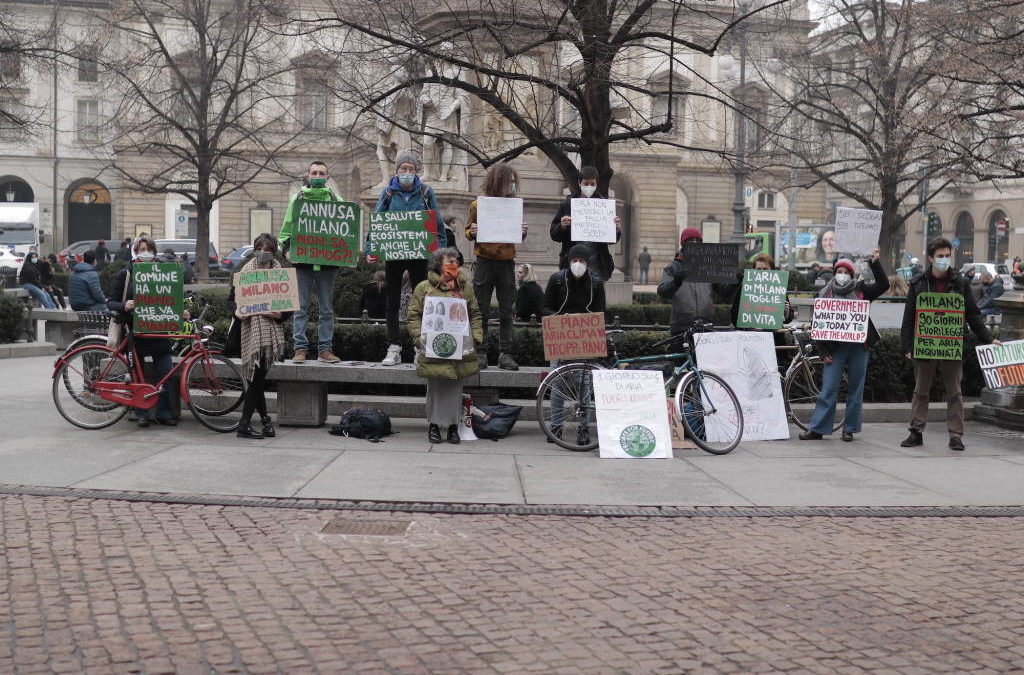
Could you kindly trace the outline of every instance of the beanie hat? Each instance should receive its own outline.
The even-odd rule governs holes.
[[[840,267],[845,267],[853,277],[856,273],[856,269],[854,263],[848,259],[844,258],[836,261],[833,266],[833,272],[837,272]]]
[[[687,227],[682,231],[680,238],[680,246],[681,246],[691,239],[702,239],[702,233],[697,227]]]
[[[584,244],[578,243],[569,248],[567,259],[568,260],[578,259],[589,260],[590,256],[590,248]]]
[[[418,154],[413,149],[403,149],[397,153],[395,164],[395,171],[397,172],[402,163],[410,163],[414,165],[417,173],[419,173],[422,169],[422,163]]]

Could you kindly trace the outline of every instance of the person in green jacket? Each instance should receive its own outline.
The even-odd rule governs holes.
[[[458,264],[458,249],[450,247],[434,251],[428,264],[427,279],[416,286],[409,306],[407,325],[410,336],[417,349],[416,374],[427,379],[426,402],[429,442],[442,443],[441,427],[447,427],[447,441],[456,445],[460,442],[458,425],[462,422],[463,413],[462,394],[462,380],[480,371],[476,347],[483,344],[483,322],[478,302],[467,277]],[[470,333],[465,338],[461,360],[426,357],[424,333],[436,331],[438,327],[437,303],[430,302],[430,298],[462,298],[466,303]]]
[[[309,305],[315,287],[319,310],[318,337],[318,362],[337,363],[341,360],[332,352],[334,325],[333,300],[335,277],[338,267],[325,265],[295,264],[297,276],[300,305],[293,318],[294,363],[304,363],[307,359],[309,344],[306,330],[309,317]],[[307,183],[298,194],[291,197],[278,238],[285,255],[290,259],[288,254],[295,216],[297,199],[313,201],[343,201],[325,184],[330,176],[325,162],[317,160],[308,165]]]

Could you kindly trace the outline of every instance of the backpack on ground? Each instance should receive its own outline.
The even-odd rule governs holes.
[[[364,439],[374,442],[379,442],[382,437],[393,434],[389,415],[381,410],[362,406],[354,406],[342,414],[338,424],[331,427],[329,434]]]

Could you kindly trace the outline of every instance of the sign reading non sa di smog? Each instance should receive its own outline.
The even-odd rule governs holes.
[[[963,353],[965,306],[965,298],[958,293],[938,293],[928,292],[917,295],[913,355],[916,359],[961,360]]]
[[[836,211],[835,238],[835,244],[838,251],[855,255],[870,255],[878,244],[882,226],[882,211],[843,207],[838,207]]]
[[[988,388],[993,389],[1014,386],[1024,386],[1024,339],[1006,342],[999,346],[993,345],[980,345],[976,347],[978,359]]]
[[[601,458],[672,458],[672,440],[665,400],[664,382],[660,371],[622,370],[609,370],[599,369],[592,372],[599,444]]]
[[[184,277],[182,265],[176,263],[135,263],[132,267],[133,298],[135,303],[133,313],[133,330],[137,333],[180,333],[182,329],[184,310]]]
[[[685,281],[692,282],[724,283],[733,284],[737,282],[736,274],[738,262],[738,245],[728,243],[720,244],[687,242],[683,248],[682,266],[686,274]]]
[[[438,219],[435,211],[396,211],[394,212],[374,212],[369,215],[368,252],[379,257],[384,261],[427,259],[438,246]]]
[[[814,302],[811,335],[811,340],[859,343],[864,343],[867,338],[870,304],[869,300],[834,298],[816,298]]]
[[[256,269],[235,273],[233,280],[237,310],[243,317],[274,312],[293,312],[299,308],[297,273],[294,268],[273,268],[269,269]]]
[[[736,327],[747,328],[776,329],[781,328],[784,322],[784,312],[789,271],[767,270],[745,270]]]
[[[614,220],[616,216],[616,201],[611,199],[579,198],[572,198],[570,202],[571,228],[571,239],[575,242],[593,242],[616,243],[616,232]]]
[[[542,320],[543,328],[543,339],[545,360],[574,360],[603,357],[607,356],[605,317],[602,312],[545,316]]]
[[[350,202],[320,201],[298,199],[293,203],[294,231],[290,254],[292,263],[301,263],[331,266],[356,266],[358,257],[361,211],[358,205]]]

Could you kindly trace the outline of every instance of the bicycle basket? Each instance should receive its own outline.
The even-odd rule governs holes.
[[[73,333],[75,338],[79,338],[88,335],[98,335],[106,337],[111,318],[110,313],[103,311],[77,311],[78,321]]]

